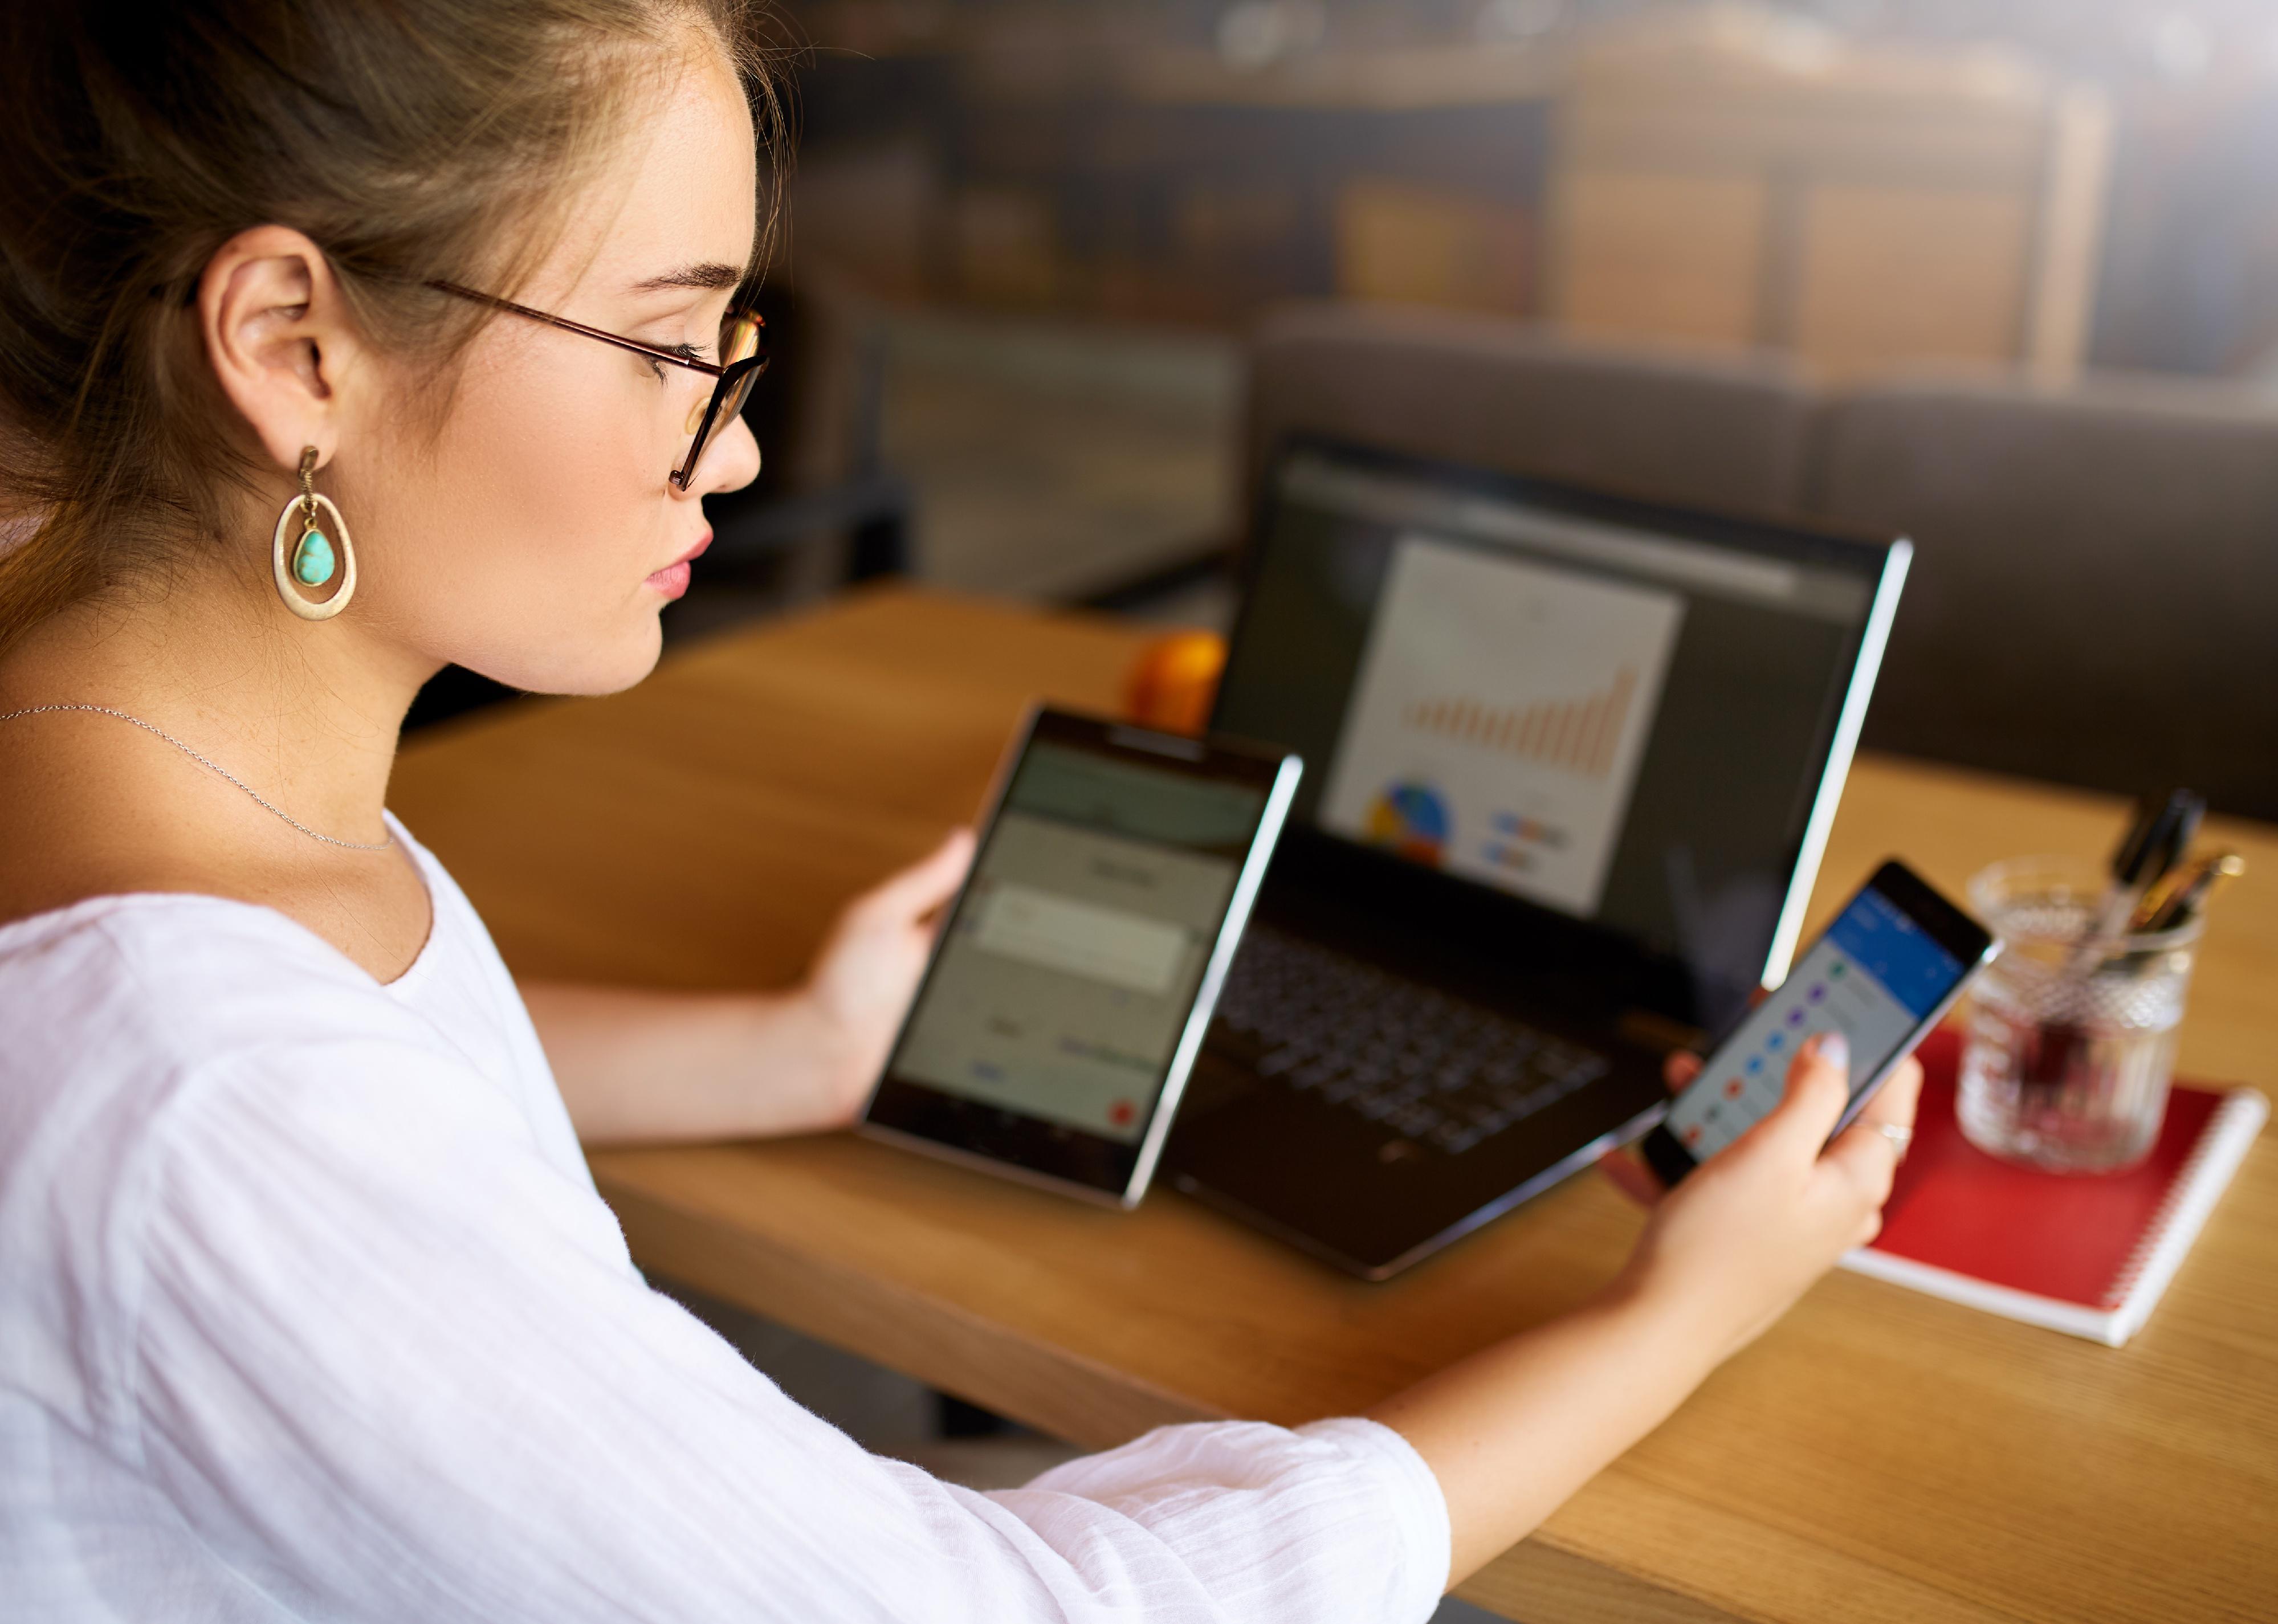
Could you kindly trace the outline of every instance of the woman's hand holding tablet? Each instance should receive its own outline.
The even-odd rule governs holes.
[[[1040,708],[1013,753],[968,877],[945,919],[931,962],[861,1122],[861,1131],[1076,1193],[1130,1207],[1143,1195],[1297,782],[1301,764],[1294,755],[1222,740],[1197,740]]]

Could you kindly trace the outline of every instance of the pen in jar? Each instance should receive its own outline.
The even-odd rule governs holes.
[[[2148,797],[2139,804],[2137,815],[2110,859],[2111,881],[2098,913],[2083,934],[2076,954],[2084,955],[2094,943],[2122,934],[2139,908],[2143,896],[2173,868],[2197,833],[2205,811],[2205,799],[2192,790],[2175,789],[2163,797]]]
[[[2225,883],[2245,872],[2244,858],[2235,851],[2222,850],[2188,864],[2156,892],[2146,896],[2128,925],[2129,934],[2170,931],[2205,913],[2208,903]]]

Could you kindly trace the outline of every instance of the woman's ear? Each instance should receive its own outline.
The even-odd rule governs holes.
[[[302,233],[266,225],[238,233],[214,254],[201,278],[196,302],[206,356],[219,385],[279,467],[296,469],[304,446],[317,446],[319,465],[330,460],[337,446],[341,405],[339,393],[360,355],[360,337],[337,279],[320,249]]]

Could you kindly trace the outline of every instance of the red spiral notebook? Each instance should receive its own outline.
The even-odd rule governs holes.
[[[1934,1033],[1919,1048],[1926,1076],[1915,1140],[1898,1176],[1878,1239],[1843,1260],[1846,1268],[1999,1315],[2119,1346],[2142,1328],[2268,1115],[2268,1102],[2253,1087],[2174,1086],[2160,1140],[2146,1161],[2124,1174],[2072,1177],[2019,1168],[1980,1152],[1962,1137],[1953,1113],[1961,1034],[1950,1026]]]

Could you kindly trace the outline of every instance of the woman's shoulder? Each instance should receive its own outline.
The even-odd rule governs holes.
[[[533,1082],[546,1072],[507,974],[478,919],[434,859],[393,824],[432,897],[432,929],[405,975],[386,985],[301,920],[273,906],[195,890],[98,895],[0,926],[0,1186],[37,1167],[59,1141],[149,1150],[196,1096],[240,1095],[274,1114],[292,1102],[345,1105],[358,1079],[381,1079],[380,1098],[460,1115],[502,1101],[530,1117]]]
[[[0,925],[0,1008],[11,1008],[26,995],[63,1000],[48,1008],[66,1019],[78,1001],[67,995],[73,984],[92,1002],[109,1003],[111,995],[133,994],[132,1008],[164,1013],[169,1018],[226,1016],[242,1003],[264,1006],[308,996],[380,991],[377,982],[315,933],[271,906],[202,892],[152,890],[96,896]]]
[[[491,1207],[564,1181],[538,1153],[521,1114],[440,1031],[313,934],[270,910],[200,895],[97,897],[0,928],[0,1250],[21,1263],[0,1292],[0,1313],[21,1330],[0,1353],[0,1387],[27,1357],[88,1374],[87,1391],[69,1402],[96,1407],[98,1423],[125,1425],[135,1338],[153,1269],[168,1269],[175,1285],[214,1278],[248,1262],[316,1290],[348,1233],[368,1234],[387,1212],[419,1231],[419,1210],[462,1190]],[[371,1191],[401,1199],[374,1208]]]
[[[530,1136],[510,1095],[480,1074],[449,1035],[301,926],[267,909],[204,896],[148,895],[96,898],[0,928],[0,1193],[25,1199],[0,1201],[0,1245],[29,1239],[14,1231],[24,1223],[94,1234],[134,1223],[139,1194],[162,1170],[207,1161],[214,1142],[265,1136],[310,1162],[343,1169],[393,1136],[464,1140],[488,1154],[520,1155]]]
[[[324,940],[275,911],[210,896],[153,893],[97,897],[0,926],[0,1029],[11,1036],[0,1048],[0,1115],[19,1131],[45,1100],[68,1093],[84,1111],[103,1097],[126,1094],[139,1113],[203,1068],[232,1059],[349,1042],[440,1049],[431,1029]]]

